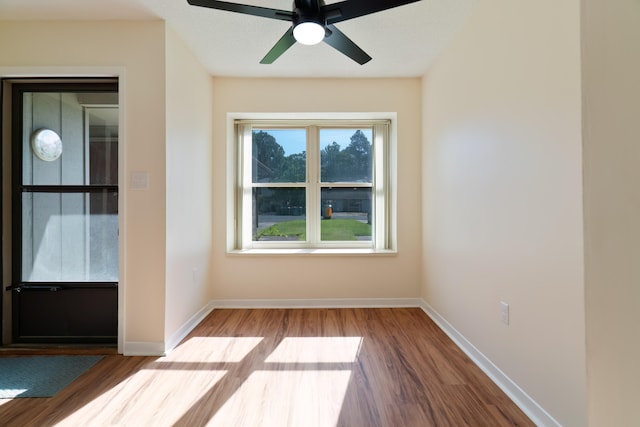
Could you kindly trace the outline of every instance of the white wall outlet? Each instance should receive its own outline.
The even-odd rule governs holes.
[[[503,301],[500,301],[500,315],[501,321],[505,324],[509,325],[509,304]]]

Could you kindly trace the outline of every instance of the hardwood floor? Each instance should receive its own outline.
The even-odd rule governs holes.
[[[215,310],[167,357],[128,357],[109,355],[53,398],[0,400],[0,425],[5,426],[252,426],[342,426],[357,427],[388,426],[529,426],[533,424],[444,334],[419,308],[391,309],[291,309]]]

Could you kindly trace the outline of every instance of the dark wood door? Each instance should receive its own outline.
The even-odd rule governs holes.
[[[18,343],[77,342],[115,343],[117,338],[118,280],[118,143],[117,81],[76,83],[17,83],[12,86],[12,184],[13,188],[12,211],[12,321],[13,341]]]

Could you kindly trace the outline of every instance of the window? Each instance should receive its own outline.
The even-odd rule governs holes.
[[[391,120],[276,120],[240,119],[234,121],[236,154],[234,230],[233,250],[326,249],[331,252],[339,250],[362,250],[366,252],[388,251],[394,249],[392,233],[390,161],[391,155],[390,130]]]

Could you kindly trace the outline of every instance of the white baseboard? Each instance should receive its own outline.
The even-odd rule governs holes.
[[[165,342],[124,342],[124,348],[123,355],[128,356],[165,356],[181,342],[214,308],[213,304],[210,302],[196,313],[189,319]]]
[[[167,353],[176,347],[214,308],[214,305],[210,302],[202,308],[189,319],[175,332],[172,335],[167,342],[165,351]]]
[[[165,346],[163,342],[137,342],[125,341],[123,355],[128,356],[165,356]]]
[[[418,298],[348,298],[346,299],[227,299],[213,300],[209,303],[214,308],[315,308],[376,308],[399,307],[421,307],[422,300]]]
[[[523,390],[481,352],[424,300],[420,300],[421,302],[420,306],[425,312],[480,369],[538,426],[543,427],[559,427],[562,425],[557,421]]]

